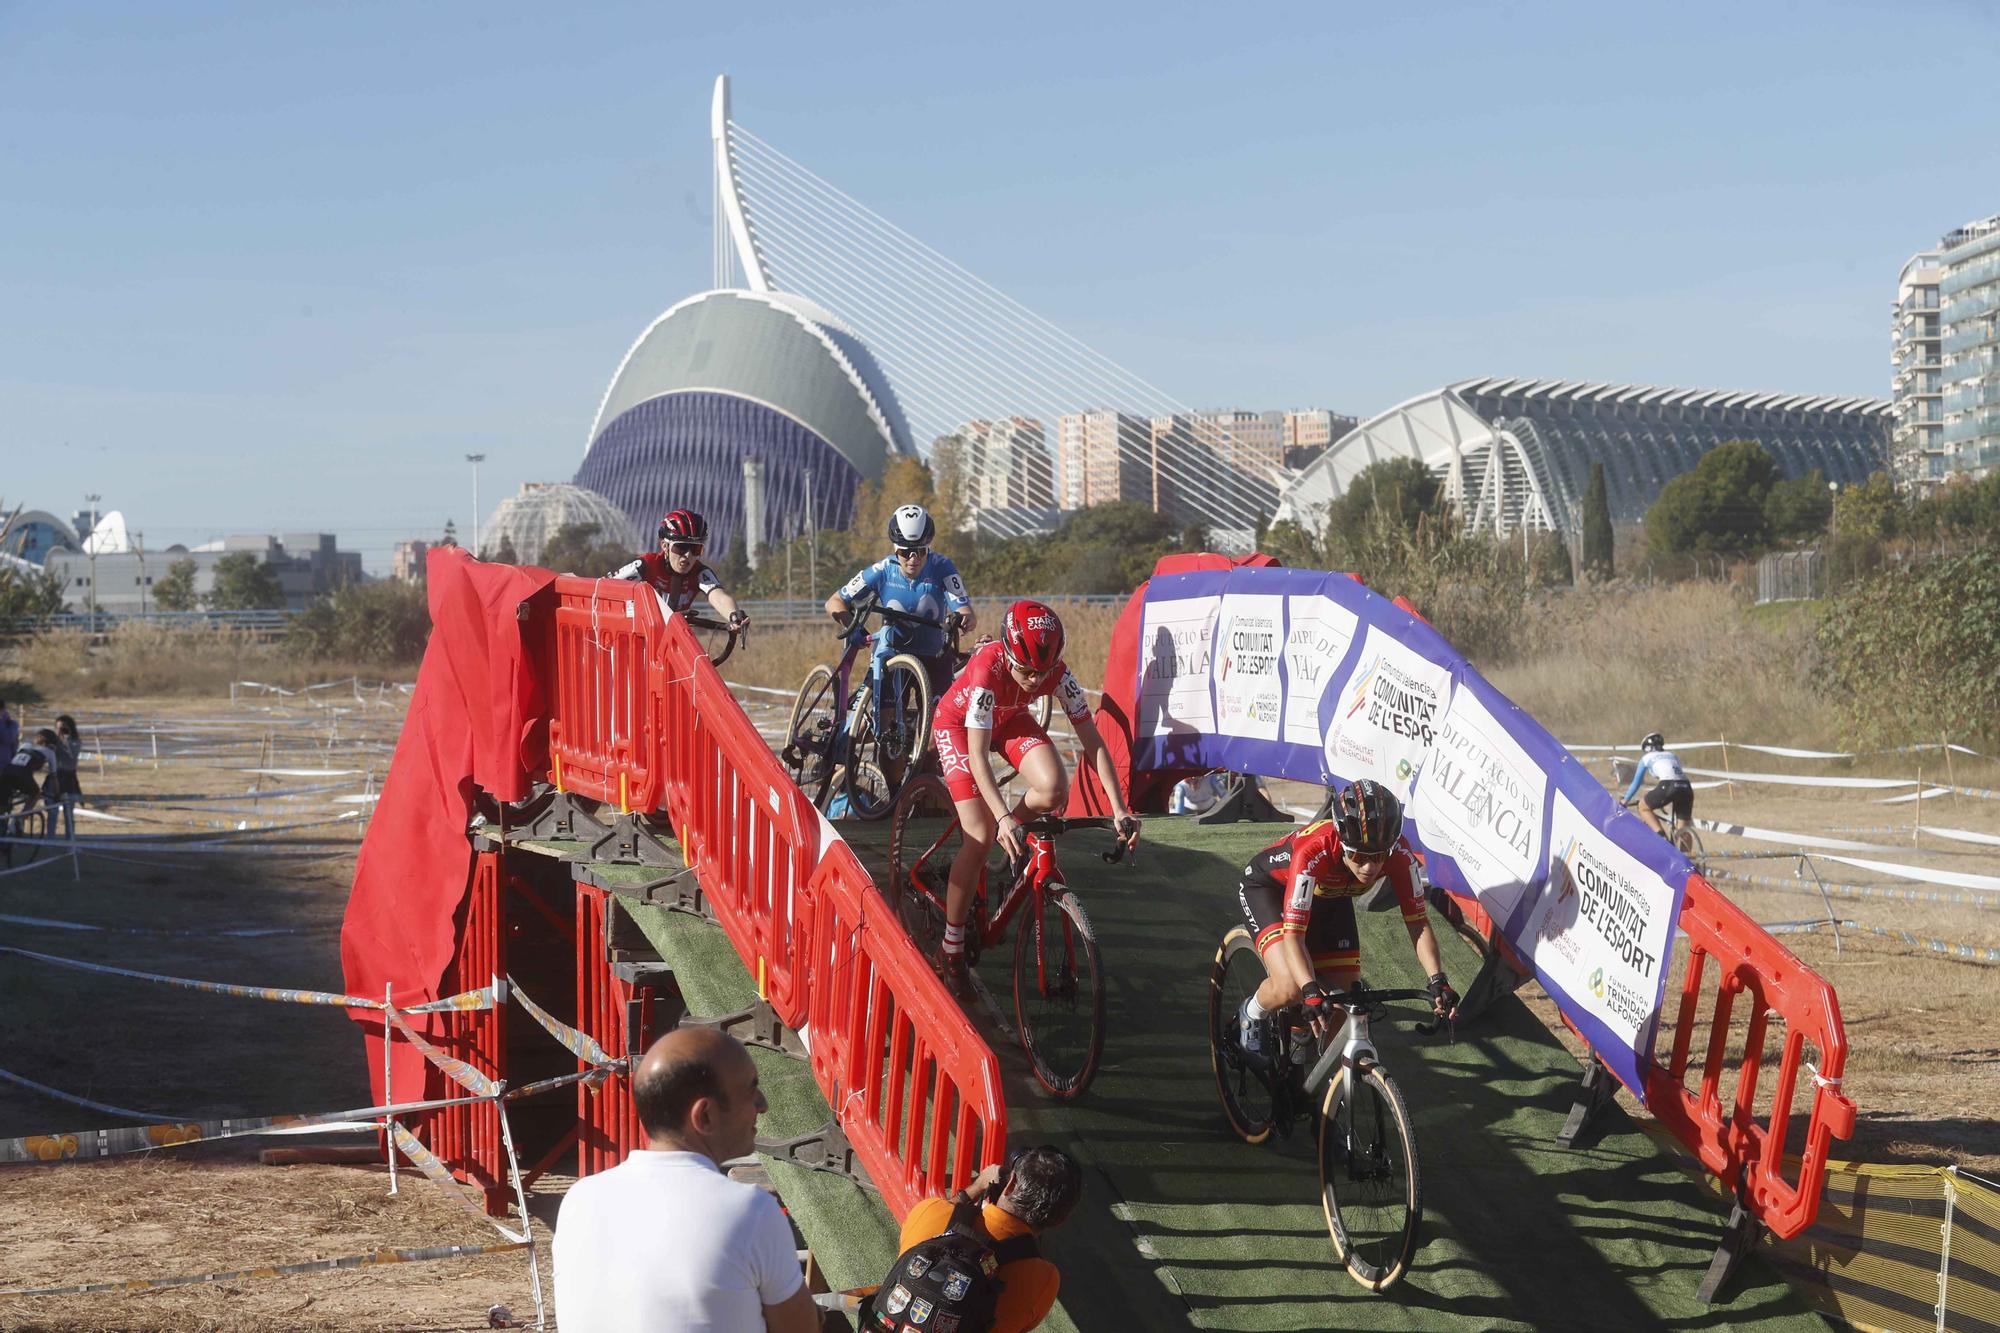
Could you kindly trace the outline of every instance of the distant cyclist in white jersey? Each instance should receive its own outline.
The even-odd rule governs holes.
[[[1642,784],[1649,780],[1654,784],[1638,808],[1639,815],[1655,833],[1665,835],[1655,811],[1671,803],[1677,818],[1684,824],[1692,820],[1693,790],[1679,757],[1666,749],[1663,734],[1656,732],[1646,736],[1640,744],[1641,756],[1627,790],[1621,799],[1629,806]]]

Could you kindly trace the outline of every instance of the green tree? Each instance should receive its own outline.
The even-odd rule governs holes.
[[[503,533],[497,545],[491,547],[479,558],[492,562],[513,565],[521,563],[510,533]]]
[[[441,538],[438,545],[448,547],[456,547],[458,543],[456,533],[455,522],[447,518]]]
[[[1833,510],[1833,499],[1823,472],[1816,467],[1803,476],[1780,481],[1773,485],[1765,499],[1764,510],[1769,538],[1775,542],[1801,541],[1815,538],[1825,532]]]
[[[1843,540],[1887,540],[1903,535],[1906,527],[1905,503],[1886,472],[1876,472],[1864,483],[1850,485],[1841,490],[1834,504],[1833,525]]]
[[[752,571],[749,564],[746,533],[740,526],[722,559],[713,565],[717,577],[725,588],[736,592],[738,596],[750,585]]]
[[[171,563],[163,577],[156,581],[151,591],[155,604],[160,610],[174,612],[188,612],[197,609],[198,601],[195,585],[198,568],[197,562],[192,557],[184,557]]]
[[[1646,516],[1647,545],[1656,554],[1753,550],[1769,544],[1764,504],[1779,475],[1777,465],[1762,445],[1754,441],[1738,440],[1724,443],[1707,452],[1692,471],[1668,481]]]
[[[1946,735],[1962,744],[2000,739],[2000,553],[1983,550],[1907,565],[1844,588],[1833,601],[1816,632],[1820,658],[1814,675],[1843,709],[1855,742],[1894,744]]]
[[[0,564],[0,623],[19,617],[35,617],[59,614],[65,609],[62,577],[48,570],[22,570],[6,564]]]
[[[1437,511],[1443,482],[1420,459],[1400,458],[1373,463],[1362,469],[1327,507],[1327,528],[1337,530],[1362,526],[1371,514],[1383,513],[1413,532],[1422,517]]]
[[[1614,537],[1608,501],[1608,493],[1602,461],[1593,459],[1583,508],[1581,541],[1583,570],[1587,578],[1607,580],[1614,576]]]
[[[275,571],[254,552],[238,551],[223,555],[214,565],[212,589],[205,600],[209,610],[239,610],[277,609],[284,606],[284,595]]]
[[[347,586],[327,598],[322,598],[288,621],[286,647],[292,654],[309,659],[384,666],[408,665],[421,659],[431,627],[423,584],[380,581]]]
[[[636,553],[613,541],[601,540],[599,525],[592,523],[569,523],[561,526],[545,541],[539,566],[561,573],[570,573],[590,577],[601,577],[630,561]]]
[[[1941,487],[1929,498],[1914,506],[1909,515],[1909,532],[1920,540],[1972,540],[1990,542],[2000,539],[2000,471],[1996,471],[1977,482],[1958,481]]]

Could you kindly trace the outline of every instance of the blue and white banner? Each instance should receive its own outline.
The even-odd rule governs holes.
[[[1430,626],[1345,575],[1278,567],[1156,576],[1145,593],[1139,653],[1133,762],[1137,769],[1211,767],[1337,786],[1372,777],[1404,797],[1408,840],[1423,854],[1429,877],[1452,893],[1476,899],[1607,1064],[1643,1099],[1682,890],[1693,867],[1617,803],[1578,759],[1488,682]]]

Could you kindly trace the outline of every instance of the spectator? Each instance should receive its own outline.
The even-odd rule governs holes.
[[[18,745],[20,728],[18,721],[9,711],[5,699],[0,699],[0,769],[4,769],[10,762]]]
[[[949,1198],[932,1199],[917,1204],[904,1219],[899,1240],[904,1252],[951,1231],[956,1210],[976,1199],[985,1201],[974,1224],[982,1241],[1012,1249],[1023,1238],[1035,1238],[1065,1222],[1081,1196],[1082,1172],[1076,1161],[1061,1149],[1044,1144],[1016,1155],[1005,1172],[998,1166],[988,1167],[963,1191]],[[1010,1258],[1005,1255],[993,1275],[1001,1285],[989,1333],[1023,1333],[1038,1326],[1053,1307],[1060,1284],[1060,1272],[1029,1243],[1026,1256]],[[892,1310],[899,1300],[893,1284],[888,1292],[876,1291],[871,1308],[907,1318],[906,1309]],[[900,1259],[891,1279],[906,1267]]]
[[[39,731],[33,743],[17,749],[8,765],[0,773],[0,811],[11,811],[17,802],[24,811],[32,808],[39,794],[48,804],[54,804],[60,792],[56,773],[56,733],[46,728]]]
[[[634,1106],[649,1143],[615,1168],[577,1181],[561,1204],[553,1246],[556,1311],[565,1333],[817,1333],[821,1320],[803,1277],[789,1220],[771,1194],[727,1178],[720,1165],[754,1150],[757,1115],[767,1108],[754,1062],[740,1042],[711,1028],[684,1028],[664,1036],[647,1051],[632,1079]]]
[[[76,723],[70,714],[58,715],[55,731],[57,739],[55,754],[58,797],[62,804],[66,837],[74,837],[75,809],[81,795],[78,773],[81,742]]]

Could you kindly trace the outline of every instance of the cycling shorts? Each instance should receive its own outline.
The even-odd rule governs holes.
[[[980,793],[972,772],[966,729],[944,727],[937,730],[934,741],[942,772],[953,801],[979,800]],[[990,734],[989,751],[1001,753],[1018,771],[1026,754],[1050,742],[1046,731],[1024,708],[999,724]]]
[[[1304,940],[1316,977],[1326,979],[1336,989],[1347,989],[1359,978],[1361,953],[1353,896],[1314,898]],[[1268,953],[1286,931],[1283,921],[1284,889],[1271,874],[1261,855],[1245,867],[1238,891],[1239,901],[1261,957]]]
[[[1659,783],[1648,791],[1643,798],[1646,806],[1655,811],[1671,804],[1676,818],[1684,822],[1692,819],[1693,803],[1693,789],[1691,784],[1684,780],[1670,780]]]

